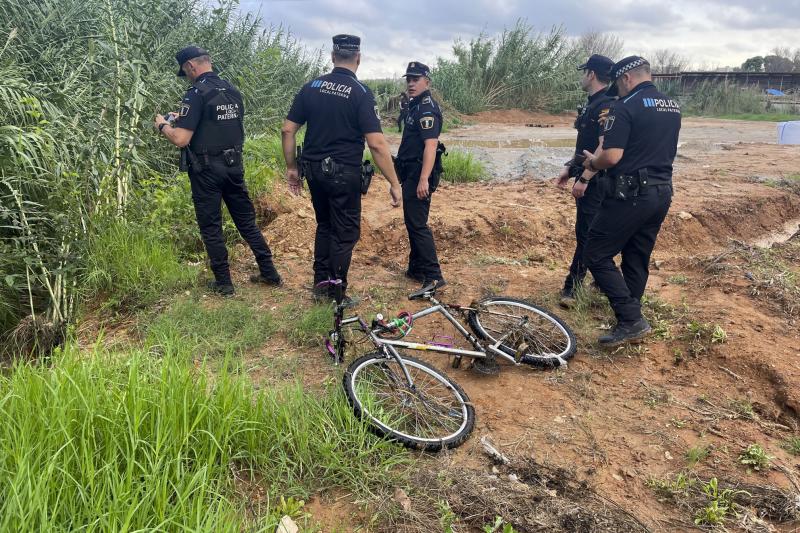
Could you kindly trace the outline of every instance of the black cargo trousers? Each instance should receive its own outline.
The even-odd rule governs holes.
[[[443,279],[433,236],[428,224],[431,201],[433,192],[438,184],[438,177],[429,179],[429,196],[424,199],[419,199],[416,192],[419,182],[422,164],[415,160],[395,160],[395,167],[400,180],[402,189],[404,222],[409,236],[410,250],[407,270],[410,276],[427,281],[439,280]]]
[[[347,278],[354,248],[360,237],[361,205],[361,167],[335,164],[334,170],[327,172],[323,170],[321,162],[302,161],[305,176],[308,182],[317,225],[315,237],[314,260],[314,285],[329,279],[338,279],[342,281],[342,287],[345,291],[349,282]]]
[[[218,284],[231,284],[228,254],[223,233],[221,203],[224,202],[239,233],[252,250],[262,275],[268,278],[275,276],[272,254],[256,223],[255,211],[244,180],[244,171],[242,163],[231,167],[227,166],[222,155],[209,155],[197,154],[199,165],[192,165],[189,169],[189,175],[193,200],[198,227],[210,261],[210,266]]]
[[[601,206],[590,227],[584,251],[584,260],[600,289],[608,298],[619,324],[629,325],[641,319],[641,299],[644,293],[649,274],[649,262],[659,231],[671,205],[672,195],[672,183],[640,187],[636,195],[623,200],[614,198],[607,193],[603,199]],[[622,254],[621,271],[617,268],[613,260],[618,253]]]
[[[576,199],[576,218],[575,229],[576,245],[569,271],[564,283],[563,292],[567,295],[572,295],[574,291],[584,280],[587,270],[584,258],[584,251],[590,226],[599,209],[603,199],[602,187],[598,184],[599,180],[596,176],[588,184],[583,197]]]

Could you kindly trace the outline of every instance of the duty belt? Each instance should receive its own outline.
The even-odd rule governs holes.
[[[660,177],[650,177],[646,168],[638,170],[635,174],[622,174],[611,176],[608,191],[611,197],[622,200],[638,196],[640,188],[662,185],[672,185],[671,179]]]
[[[216,156],[222,154],[222,153],[232,149],[239,153],[242,153],[243,145],[229,145],[220,147],[218,146],[207,147],[200,149],[195,149],[194,152],[197,155],[201,155]]]

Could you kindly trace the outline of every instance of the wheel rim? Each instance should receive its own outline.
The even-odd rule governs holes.
[[[481,308],[476,315],[477,323],[490,340],[494,342],[508,331],[510,327],[518,326],[520,320],[527,316],[528,320],[518,333],[529,347],[524,355],[531,357],[546,359],[562,359],[571,349],[571,340],[569,334],[565,327],[544,312],[531,306],[516,302],[506,301],[490,301],[481,304]],[[516,349],[504,342],[502,346],[505,351],[515,353]],[[510,341],[509,344],[518,344]]]
[[[414,361],[404,360],[415,387],[414,391],[409,388],[401,367],[395,359],[367,359],[353,371],[350,380],[355,399],[362,414],[383,430],[416,441],[429,443],[447,441],[461,434],[469,423],[466,400],[450,383],[447,378],[435,371]]]

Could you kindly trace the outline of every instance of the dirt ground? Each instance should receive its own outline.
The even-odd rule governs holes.
[[[789,177],[800,174],[800,146],[776,146],[774,123],[685,118],[674,176],[675,198],[654,252],[649,283],[650,312],[664,317],[665,331],[637,347],[604,353],[593,341],[609,324],[609,311],[601,307],[569,311],[558,308],[556,298],[574,247],[574,200],[550,182],[570,155],[574,134],[570,117],[527,114],[518,111],[488,113],[442,137],[448,147],[468,150],[487,163],[495,179],[481,184],[443,185],[434,195],[430,220],[448,286],[440,293],[444,301],[464,304],[488,294],[515,296],[545,305],[567,321],[578,335],[578,353],[566,369],[544,371],[504,365],[498,377],[484,377],[466,368],[451,369],[445,356],[427,355],[425,359],[443,369],[467,391],[477,411],[474,433],[463,447],[422,462],[430,471],[470,472],[477,478],[493,475],[478,439],[487,436],[504,454],[569,470],[573,479],[636,518],[651,531],[687,531],[695,528],[694,511],[653,490],[652,482],[687,470],[700,478],[794,490],[791,478],[800,475],[800,458],[782,449],[786,439],[800,435],[800,328],[791,290],[797,290],[798,256],[789,254],[789,297],[769,283],[757,285],[747,258],[772,245],[765,255],[778,258],[800,222],[800,194]],[[386,183],[377,178],[364,202],[362,232],[350,274],[353,295],[361,298],[359,313],[393,315],[402,310],[418,310],[422,305],[404,298],[416,286],[402,276],[409,247],[400,209],[390,208]],[[291,198],[280,185],[273,197],[259,199],[260,215],[272,221],[263,228],[287,284],[280,292],[305,294],[311,281],[314,215],[308,198]],[[299,366],[308,383],[319,383],[340,371],[327,364],[320,350],[295,355],[311,364]],[[351,507],[327,508],[324,494],[314,504],[314,514],[333,527],[356,528]],[[744,447],[758,442],[773,457],[771,470],[751,472],[737,460]],[[730,531],[794,531],[798,522],[774,520],[756,530],[733,519],[725,524]],[[415,330],[418,339],[453,334],[443,320],[432,318]],[[549,529],[534,528],[498,509],[518,530],[597,531],[608,529],[563,525]],[[691,328],[692,324],[725,331],[711,342]],[[686,455],[692,447],[708,450],[708,456],[692,466]],[[253,267],[242,252],[236,270],[241,278]],[[442,530],[433,517],[429,531]],[[400,138],[392,133],[389,140],[396,146]],[[469,527],[481,525],[462,516]]]

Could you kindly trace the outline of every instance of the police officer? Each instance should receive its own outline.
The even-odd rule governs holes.
[[[614,64],[612,60],[599,54],[594,54],[583,64],[576,68],[583,71],[580,81],[581,89],[588,94],[588,100],[581,110],[575,122],[575,127],[578,131],[575,148],[575,157],[569,161],[559,175],[557,183],[561,188],[565,187],[570,177],[576,178],[572,191],[576,201],[577,212],[575,228],[576,246],[572,262],[561,293],[561,306],[570,307],[575,303],[575,290],[582,283],[587,271],[583,258],[583,252],[589,226],[602,202],[602,195],[596,180],[592,181],[593,174],[576,161],[582,161],[584,149],[594,153],[598,145],[601,134],[601,118],[608,114],[613,98],[605,94],[609,80],[609,71]]]
[[[649,63],[643,57],[629,56],[616,63],[611,71],[612,84],[607,94],[618,96],[604,122],[602,147],[594,154],[585,150],[585,167],[591,170],[607,169],[607,193],[589,231],[583,257],[598,286],[607,296],[616,316],[617,324],[610,334],[600,337],[599,344],[607,346],[614,346],[640,339],[652,329],[641,313],[641,299],[647,282],[649,261],[658,233],[670,207],[673,192],[672,181],[673,161],[676,155],[681,119],[680,107],[676,101],[659,92],[652,82]],[[622,252],[621,273],[615,265],[612,258]]]
[[[419,62],[410,62],[404,75],[410,100],[402,138],[395,162],[402,186],[404,221],[409,235],[410,251],[406,277],[422,282],[423,288],[432,285],[439,287],[445,285],[438,259],[432,233],[427,224],[431,202],[431,196],[438,184],[440,169],[439,136],[442,125],[442,111],[430,92],[430,71],[428,66]]]
[[[333,37],[332,61],[334,65],[334,71],[306,83],[295,97],[282,128],[283,151],[287,166],[286,176],[290,191],[299,195],[301,188],[300,169],[307,179],[317,222],[314,256],[314,297],[333,297],[335,292],[327,287],[319,288],[318,283],[331,279],[342,279],[342,287],[346,290],[348,282],[347,277],[353,250],[360,236],[361,192],[361,169],[365,138],[376,164],[390,184],[391,206],[398,207],[401,200],[401,191],[392,163],[389,146],[382,132],[378,109],[372,92],[355,77],[360,63],[360,37],[341,34]],[[297,132],[304,123],[307,127],[299,169],[295,153]]]
[[[244,111],[242,96],[236,87],[213,72],[209,52],[195,46],[188,46],[175,54],[179,67],[178,76],[187,78],[192,84],[186,92],[178,112],[169,114],[169,121],[160,115],[156,116],[154,125],[171,143],[183,149],[182,160],[188,159],[188,171],[197,221],[215,279],[208,284],[211,291],[230,296],[234,291],[229,269],[228,256],[222,229],[221,201],[224,201],[239,232],[254,253],[261,274],[251,276],[251,281],[272,285],[280,285],[282,281],[273,264],[272,254],[256,224],[255,211],[245,183],[242,150],[244,139],[243,117]]]

